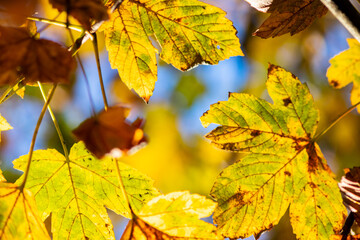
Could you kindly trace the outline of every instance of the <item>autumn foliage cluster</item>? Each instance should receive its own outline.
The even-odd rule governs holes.
[[[122,82],[150,105],[158,75],[158,63],[162,61],[184,72],[202,64],[214,65],[230,57],[244,56],[236,30],[224,11],[210,4],[197,0],[50,0],[46,2],[59,13],[51,19],[40,17],[34,13],[45,2],[23,0],[19,1],[0,1],[0,85],[2,92],[0,103],[6,105],[8,99],[17,95],[23,97],[29,87],[39,88],[44,104],[36,124],[28,154],[13,160],[14,168],[24,173],[15,181],[10,183],[0,171],[0,239],[115,239],[114,228],[108,209],[130,220],[120,239],[235,239],[253,236],[258,239],[261,234],[272,229],[284,215],[288,215],[296,239],[360,239],[349,230],[360,222],[360,168],[347,169],[339,184],[317,142],[337,121],[354,109],[359,111],[360,95],[360,43],[354,39],[348,39],[349,48],[332,58],[326,76],[330,85],[335,88],[342,88],[351,83],[353,87],[350,95],[351,107],[327,128],[319,129],[321,110],[316,104],[307,84],[282,67],[269,63],[265,83],[268,97],[260,97],[245,93],[230,92],[227,100],[212,104],[200,119],[203,126],[216,125],[205,137],[216,148],[241,154],[218,174],[208,197],[184,191],[163,194],[156,188],[152,179],[123,161],[124,157],[132,154],[151,141],[144,130],[144,119],[129,120],[130,108],[121,103],[109,105],[100,65],[98,35],[103,34],[110,65],[117,70]],[[90,93],[89,107],[93,115],[71,131],[78,142],[68,149],[64,136],[67,131],[61,128],[50,105],[58,85],[73,83],[76,68],[86,76],[79,52],[89,40],[93,45],[104,106],[103,111],[95,112]],[[304,30],[329,11],[320,0],[246,0],[254,9],[269,15],[252,35],[265,39],[296,34]],[[50,115],[63,152],[54,149],[34,150],[38,132],[47,111]],[[42,33],[55,25],[60,26],[69,36],[70,42],[44,39]],[[0,132],[12,129],[11,123],[0,115]],[[203,219],[212,216],[213,224]],[[65,15],[65,21],[56,20]],[[188,90],[195,86],[190,84]]]

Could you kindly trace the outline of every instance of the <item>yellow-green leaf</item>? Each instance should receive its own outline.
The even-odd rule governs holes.
[[[72,147],[68,160],[61,154],[54,150],[39,150],[34,152],[32,159],[32,163],[26,185],[34,194],[42,219],[46,219],[52,213],[52,230],[54,239],[114,239],[113,227],[104,206],[126,217],[132,217],[127,202],[120,186],[116,169],[116,162],[114,159],[105,157],[101,160],[97,159],[87,151],[83,143],[81,142]],[[140,209],[144,203],[159,193],[153,186],[152,180],[142,174],[136,170],[122,163],[118,163],[125,189],[132,207],[136,212]],[[23,156],[14,161],[15,169],[24,170],[28,156]]]
[[[154,0],[124,0],[119,9],[112,14],[111,20],[103,25],[101,29],[105,31],[107,48],[109,52],[109,57],[112,67],[118,69],[121,79],[147,101],[152,94],[157,76],[157,72],[155,55],[156,51],[149,39],[153,35],[162,49],[160,56],[164,61],[184,71],[203,63],[216,64],[221,60],[234,56],[243,55],[238,38],[236,36],[236,30],[233,26],[231,21],[225,18],[226,13],[220,9],[196,0],[170,0],[166,1]]]
[[[0,239],[4,240],[27,239],[50,239],[44,224],[39,216],[32,193],[27,189],[20,189],[18,185],[11,183],[7,183],[0,170]]]
[[[312,141],[316,131],[319,115],[308,87],[300,82],[298,78],[278,66],[270,65],[268,71],[268,79],[266,83],[269,94],[273,100],[273,104],[248,94],[234,93],[230,94],[229,100],[212,105],[209,110],[200,118],[205,127],[212,123],[221,125],[206,136],[213,144],[223,149],[248,153],[243,159],[223,170],[212,188],[212,194],[217,200],[219,205],[214,214],[214,219],[223,235],[230,238],[247,237],[251,235],[257,236],[277,224],[290,205],[290,216],[294,231],[299,239],[329,239],[331,235],[340,230],[346,213],[335,181],[328,166],[317,145]]]
[[[126,240],[135,239],[139,240],[154,239],[223,239],[216,232],[216,227],[199,219],[210,216],[216,207],[216,203],[202,196],[185,192],[175,192],[164,195],[156,197],[148,202],[134,218],[129,223],[121,239]]]
[[[5,118],[1,116],[1,113],[0,116],[0,143],[1,141],[1,131],[11,130],[12,129],[11,125],[7,122]]]
[[[327,77],[330,84],[335,88],[341,88],[353,82],[353,87],[351,93],[351,100],[352,104],[357,104],[360,100],[360,71],[359,73],[360,65],[360,44],[357,40],[353,39],[348,39],[349,49],[346,50],[337,55],[330,60],[330,66],[327,71]],[[360,112],[360,106],[356,109]]]

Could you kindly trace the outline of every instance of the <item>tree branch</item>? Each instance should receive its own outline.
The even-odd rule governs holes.
[[[355,38],[360,42],[360,15],[359,13],[349,0],[321,0],[321,1],[332,13],[340,22],[350,33]]]

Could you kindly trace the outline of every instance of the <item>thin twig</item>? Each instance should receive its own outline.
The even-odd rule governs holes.
[[[99,77],[100,84],[101,88],[102,95],[104,103],[104,108],[106,112],[108,108],[108,103],[106,95],[106,93],[103,80],[101,69],[99,54],[98,44],[96,32],[95,34],[94,32],[93,37],[93,44],[94,50],[97,66]]]
[[[359,13],[349,0],[321,0],[321,1],[332,13],[340,22],[350,33],[354,37],[360,42],[360,15]]]
[[[335,125],[344,117],[358,106],[360,105],[360,102],[359,102],[354,105],[353,105],[349,108],[343,113],[336,118],[330,125],[321,132],[315,137],[314,138],[312,141],[315,142],[328,131]]]
[[[63,22],[49,19],[38,17],[27,17],[28,20],[32,20],[34,21],[41,22],[49,24],[66,28],[67,26],[66,22]],[[83,32],[84,30],[82,26],[78,25],[69,24],[68,27],[68,28],[79,32]]]
[[[64,138],[61,131],[58,123],[52,110],[50,105],[49,104],[47,108],[53,122],[57,132],[59,138],[63,149],[65,158],[68,160],[69,160],[69,155],[68,150],[66,146]],[[44,92],[42,84],[38,81],[38,85],[44,100],[45,103],[47,100],[47,98]]]
[[[26,181],[29,173],[33,153],[36,139],[37,135],[39,129],[43,118],[46,112],[48,106],[53,96],[57,86],[57,83],[55,83],[51,89],[48,95],[48,98],[44,105],[42,109],[35,128],[32,139],[28,156],[28,160],[26,168],[24,174],[24,178],[22,183],[19,187],[20,190],[22,191],[25,186]]]
[[[91,93],[89,79],[88,81],[87,75],[85,71],[85,69],[83,65],[80,57],[79,54],[78,55],[76,51],[74,54],[77,59],[78,62],[80,66],[82,73],[84,77],[87,88],[87,90],[89,98],[91,108],[93,116],[96,116],[95,107],[93,99]],[[69,34],[73,45],[75,45],[75,43],[73,35],[70,29],[68,27]]]

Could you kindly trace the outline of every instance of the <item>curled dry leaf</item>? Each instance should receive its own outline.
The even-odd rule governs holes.
[[[264,38],[275,37],[280,36],[284,34],[289,33],[293,35],[300,32],[312,24],[315,19],[319,18],[327,13],[327,8],[322,4],[320,0],[246,0],[253,7],[262,12],[271,13],[271,14],[256,31],[254,35]]]
[[[354,213],[356,222],[360,225],[360,212],[359,214],[360,208],[360,167],[355,167],[351,169],[345,169],[345,176],[343,176],[340,183],[338,184],[341,191],[344,202],[347,207]]]
[[[106,8],[101,0],[69,0],[69,6],[67,6],[67,0],[50,0],[51,5],[60,11],[66,11],[68,10],[69,14],[79,21],[87,30],[91,29],[92,20],[95,20],[97,22],[109,19],[109,16]]]
[[[142,129],[143,121],[142,119],[138,119],[132,123],[126,120],[128,109],[121,107],[110,107],[107,111],[103,111],[96,116],[88,119],[83,122],[73,132],[78,139],[84,141],[86,146],[96,157],[101,158],[106,154],[109,154],[115,157],[120,157],[122,154],[127,152],[134,147],[147,141]]]
[[[39,81],[43,83],[49,82],[56,83],[67,83],[71,73],[75,66],[75,62],[69,52],[59,44],[48,40],[32,38],[25,28],[4,27],[0,26],[0,70],[0,86],[8,84],[15,84],[20,76],[25,78],[23,82],[25,84],[31,84]]]

